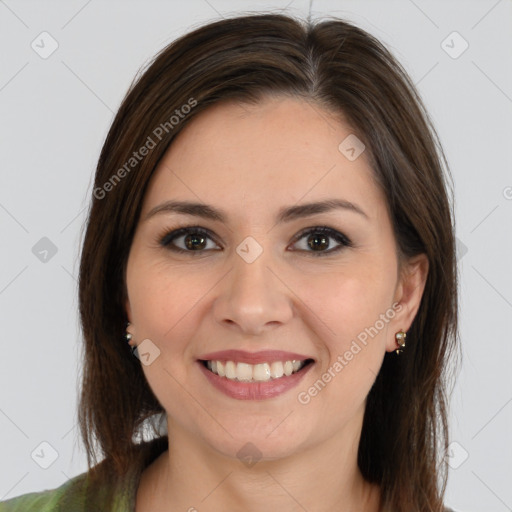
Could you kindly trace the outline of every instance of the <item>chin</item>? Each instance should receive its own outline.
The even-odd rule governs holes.
[[[255,421],[250,424],[231,423],[223,425],[229,433],[221,429],[223,435],[212,437],[212,430],[204,434],[203,439],[216,451],[229,458],[236,458],[243,462],[247,460],[260,461],[269,461],[281,459],[292,456],[296,453],[303,450],[308,443],[308,437],[304,425],[296,427],[295,432],[290,424],[281,430],[281,426],[268,428],[277,422],[270,418],[266,423],[267,427],[263,428],[261,422]]]

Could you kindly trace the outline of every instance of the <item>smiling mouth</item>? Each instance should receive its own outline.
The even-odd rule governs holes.
[[[271,363],[248,364],[243,362],[206,360],[199,361],[211,372],[230,381],[251,383],[252,382],[266,382],[283,378],[299,372],[314,362],[313,359],[301,360],[275,361]]]

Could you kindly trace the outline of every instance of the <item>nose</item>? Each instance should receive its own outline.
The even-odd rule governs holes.
[[[246,335],[259,335],[267,330],[276,328],[288,322],[293,316],[293,294],[280,277],[276,265],[272,264],[271,258],[265,251],[255,260],[250,263],[246,261],[235,252],[233,258],[233,268],[219,284],[218,295],[213,305],[215,319],[225,327],[237,330]]]

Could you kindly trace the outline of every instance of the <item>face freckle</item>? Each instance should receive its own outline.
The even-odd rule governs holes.
[[[150,339],[159,349],[159,356],[143,369],[154,393],[167,412],[170,425],[200,437],[217,450],[233,457],[241,442],[249,440],[270,456],[283,456],[337,437],[341,431],[360,428],[365,399],[402,318],[392,307],[399,289],[395,240],[384,196],[374,181],[364,151],[355,159],[348,158],[338,147],[353,131],[337,117],[301,99],[269,98],[254,106],[225,102],[203,111],[179,134],[156,169],[145,196],[141,216],[131,248],[126,275],[128,298],[126,306],[136,340]],[[226,395],[209,382],[199,360],[201,355],[224,350],[261,351],[275,350],[306,355],[313,363],[296,386],[268,399],[237,399]],[[162,233],[189,226],[206,229],[208,245],[200,254],[176,252],[157,243]],[[151,215],[152,210],[169,201],[202,203],[222,212],[225,221],[164,209]],[[341,201],[345,206],[277,221],[285,208],[329,200]],[[341,243],[326,231],[294,242],[294,236],[308,228],[328,227],[352,242],[325,256],[314,255],[311,246],[335,247]],[[172,242],[181,249],[199,244],[183,235]],[[301,392],[310,399],[305,403],[298,399]],[[280,425],[285,411],[294,412]],[[320,379],[324,384],[309,392]]]

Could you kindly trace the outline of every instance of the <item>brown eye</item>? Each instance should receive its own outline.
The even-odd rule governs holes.
[[[184,236],[184,243],[187,249],[193,250],[204,249],[206,246],[206,239],[203,235],[197,234],[189,234]]]
[[[345,235],[334,229],[324,226],[319,227],[310,228],[298,234],[294,245],[299,245],[299,248],[293,250],[299,250],[310,254],[314,256],[320,256],[329,255],[346,247],[353,247],[352,242]]]
[[[329,238],[322,234],[321,235],[316,234],[310,235],[307,239],[307,243],[310,248],[315,251],[326,249],[329,247]]]
[[[160,240],[160,244],[170,250],[177,252],[196,253],[202,253],[207,250],[218,250],[218,245],[213,239],[209,233],[203,229],[199,228],[190,227],[188,228],[182,228],[166,233]]]

